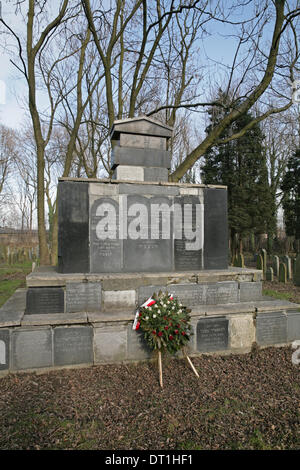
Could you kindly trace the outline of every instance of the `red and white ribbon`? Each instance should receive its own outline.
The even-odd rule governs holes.
[[[139,319],[140,312],[141,311],[137,310],[134,321],[133,326],[133,330],[137,330],[139,328],[140,324]],[[147,307],[154,305],[156,303],[155,300],[150,297],[149,299],[140,306],[140,308]]]

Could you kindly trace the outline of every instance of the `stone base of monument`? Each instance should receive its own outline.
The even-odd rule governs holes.
[[[201,354],[224,354],[249,352],[255,341],[260,347],[285,345],[300,338],[300,316],[299,305],[284,301],[275,300],[262,296],[262,271],[234,267],[225,270],[172,273],[61,274],[52,269],[40,269],[27,276],[27,289],[19,289],[0,310],[0,373],[80,366],[127,361],[150,360],[152,354],[144,342],[141,333],[132,329],[136,307],[156,291],[163,290],[176,295],[183,303],[191,308],[191,321],[194,333],[189,344],[189,355],[194,356]]]

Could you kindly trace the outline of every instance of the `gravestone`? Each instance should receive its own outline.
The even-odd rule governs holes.
[[[257,269],[262,270],[263,272],[264,267],[263,258],[261,254],[258,254],[257,256],[256,265]]]
[[[287,280],[293,279],[292,278],[292,269],[291,260],[289,256],[288,255],[284,255],[286,256],[283,256],[282,260],[286,267],[287,276]]]
[[[205,352],[222,351],[228,349],[228,325],[229,321],[224,317],[220,317],[216,318],[204,318],[199,320],[197,324],[197,351],[201,352]]]
[[[263,345],[261,346],[276,344],[282,344],[287,342],[287,315],[283,312],[271,312],[265,313],[258,313],[256,320],[256,336],[258,345]]]
[[[243,268],[245,267],[244,256],[242,253],[239,253],[237,257],[237,266]]]
[[[274,280],[274,276],[273,269],[274,268],[270,267],[267,269],[266,276],[266,280],[269,281],[273,282]]]
[[[261,252],[261,254],[263,262],[263,272],[266,273],[267,265],[267,251],[264,249],[262,249]]]
[[[278,256],[276,255],[274,255],[273,258],[273,271],[275,276],[279,276],[279,267],[280,261]]]
[[[292,258],[291,259],[292,270],[292,274],[293,278],[294,278],[296,267],[296,258],[294,257]]]
[[[237,267],[241,267],[243,268],[245,267],[244,258],[243,254],[241,253],[239,253],[239,254],[235,256],[233,265]]]
[[[300,286],[300,256],[299,253],[296,259],[295,265],[294,280],[293,278],[294,285],[299,286]]]
[[[279,281],[282,282],[287,283],[287,272],[286,265],[284,263],[280,262],[279,267]]]

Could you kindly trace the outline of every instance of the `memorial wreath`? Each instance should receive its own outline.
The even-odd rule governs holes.
[[[185,351],[185,347],[189,341],[192,334],[192,328],[190,324],[190,309],[180,303],[173,295],[166,292],[164,293],[160,291],[157,295],[155,293],[143,304],[137,310],[133,327],[134,330],[141,330],[144,338],[150,349],[158,351],[158,356],[160,375],[160,383],[162,387],[162,377],[161,352],[167,351],[171,354],[174,354],[181,350],[187,359],[197,377],[199,376]]]

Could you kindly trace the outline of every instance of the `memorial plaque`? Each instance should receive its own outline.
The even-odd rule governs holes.
[[[70,282],[66,284],[66,312],[72,313],[73,312],[87,312],[100,311],[101,307],[101,283],[95,282],[83,282],[79,283],[75,282]]]
[[[227,210],[227,189],[204,188],[204,269],[228,269],[228,233]]]
[[[245,281],[240,283],[240,301],[243,302],[247,302],[257,300],[262,300],[262,281],[250,282]]]
[[[11,338],[12,340],[12,369],[19,370],[47,367],[52,366],[52,339],[51,328],[45,327],[28,329],[30,328],[13,330]]]
[[[10,361],[10,353],[9,342],[10,338],[9,331],[8,329],[0,329],[0,371],[9,369]]]
[[[122,327],[119,322],[114,325],[109,326],[105,325],[98,328],[94,328],[94,357],[95,363],[107,362],[122,361],[126,358],[127,344],[127,327],[122,325]]]
[[[188,306],[194,306],[202,304],[205,304],[207,285],[205,284],[184,284],[180,285],[167,286],[170,293],[175,295],[183,305]]]
[[[234,281],[223,281],[225,282],[209,283],[208,282],[207,289],[206,303],[210,305],[234,303],[239,301],[238,296],[238,283]]]
[[[295,340],[300,340],[300,311],[294,310],[296,311],[288,311],[287,314],[287,322],[288,338],[288,342],[291,342]]]
[[[124,241],[124,248],[123,252],[124,260],[124,272],[164,272],[173,270],[173,246],[172,227],[171,200],[167,198],[154,197],[150,199],[142,196],[135,195],[127,197],[128,211],[127,238]]]
[[[257,343],[260,345],[268,345],[286,343],[287,341],[287,318],[285,312],[268,312],[266,313],[258,313],[256,320],[256,333]]]
[[[116,272],[121,272],[123,265],[122,261],[123,257],[123,241],[120,237],[119,208],[119,204],[114,198],[105,197],[96,199],[93,203],[92,202],[90,220],[90,260],[91,272],[95,273]]]
[[[229,321],[224,317],[220,317],[216,318],[203,318],[198,321],[197,326],[197,349],[199,352],[203,352],[222,351],[228,349],[228,327]]]
[[[89,272],[89,206],[88,183],[82,182],[78,182],[60,181],[58,186],[58,270],[63,273],[80,272]]]
[[[80,327],[60,327],[54,328],[54,366],[76,364],[88,364],[93,362],[93,328],[90,326],[84,326]]]
[[[199,196],[189,196],[175,197],[174,202],[175,207],[174,214],[174,225],[175,229],[174,240],[174,255],[175,271],[184,271],[199,270],[203,268],[203,246],[204,224],[204,206],[200,202]]]
[[[39,314],[60,313],[64,313],[64,292],[63,288],[59,287],[31,287],[27,289],[26,303],[26,307],[25,314]]]
[[[139,287],[138,292],[138,300],[139,304],[143,303],[147,299],[155,292],[157,295],[159,291],[166,292],[173,295],[178,298],[181,303],[186,306],[192,306],[204,304],[206,303],[206,294],[207,284],[173,284],[175,285],[161,286],[143,286]]]

